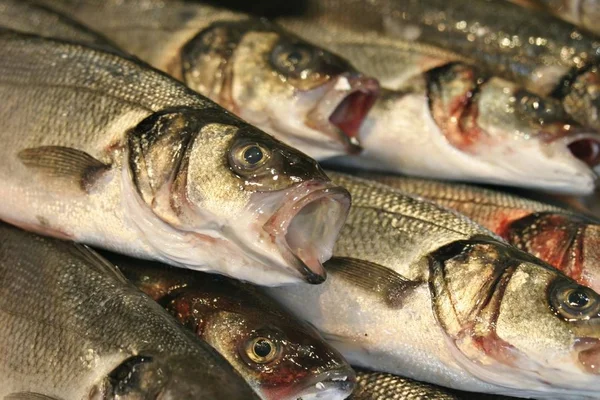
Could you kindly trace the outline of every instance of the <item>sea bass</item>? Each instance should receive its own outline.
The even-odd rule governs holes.
[[[203,4],[176,0],[166,2],[161,0],[48,0],[43,2],[102,33],[122,48],[154,66],[185,82],[189,87],[210,98],[249,122],[291,145],[318,158],[361,151],[356,135],[360,125],[378,95],[378,84],[376,80],[358,73],[346,60],[288,33],[274,23],[216,7]]]
[[[513,245],[545,261],[580,283],[600,292],[600,221],[569,209],[494,190],[461,184],[451,184],[443,182],[380,174],[360,174],[366,178],[383,183],[410,195],[416,195],[461,213],[497,234]]]
[[[600,13],[600,3],[596,0],[510,0],[517,4],[537,10],[544,10],[550,12],[560,18],[576,25],[597,35],[600,34],[600,27],[597,23]]]
[[[462,216],[425,201],[410,197],[387,186],[344,175],[331,174],[333,181],[350,189],[354,204],[334,250],[334,258],[328,262],[329,280],[319,287],[301,286],[268,290],[269,294],[288,307],[299,317],[311,322],[354,365],[405,376],[414,379],[462,390],[538,398],[599,398],[600,328],[600,296],[590,288],[582,286],[542,261],[503,242],[488,231]]]
[[[561,100],[568,112],[582,124],[600,129],[600,40],[570,24],[545,13],[528,10],[506,1],[490,0],[322,0],[307,0],[308,9],[302,18],[323,25],[342,26],[355,31],[372,31],[388,37],[428,44],[453,51],[471,59],[474,64],[482,67],[487,71],[521,83],[528,89],[542,95],[552,94]]]
[[[39,37],[5,31],[0,33],[1,59],[0,92],[4,100],[0,109],[0,118],[3,122],[0,176],[3,203],[0,207],[0,218],[29,230],[79,241],[135,256],[160,260],[178,266],[213,271],[266,285],[305,281],[318,284],[326,277],[321,263],[328,258],[349,206],[349,196],[346,190],[332,184],[314,160],[240,120],[210,101],[164,75],[138,62],[107,51]]]
[[[424,399],[451,400],[461,400],[458,396],[446,389],[394,375],[358,369],[357,373],[358,387],[349,400],[419,400]]]
[[[327,344],[312,326],[298,320],[255,287],[219,276],[172,268],[162,264],[134,259],[110,253],[103,253],[110,261],[115,263],[132,283],[163,306],[179,321],[224,356],[259,395],[264,400],[308,400],[313,399],[344,400],[349,396],[355,386],[355,375],[352,369],[337,351]]]
[[[239,375],[216,351],[183,329],[158,305],[128,282],[114,266],[86,247],[54,239],[42,237],[2,224],[0,228],[0,277],[1,281],[0,310],[0,399],[73,400],[91,399],[120,400],[157,399],[164,400],[189,399],[224,400],[257,398]]]
[[[364,150],[359,156],[336,159],[334,163],[352,166],[433,178],[462,180],[527,187],[582,195],[592,192],[597,177],[592,168],[600,165],[600,135],[576,123],[565,111],[560,101],[549,97],[541,97],[506,79],[486,74],[483,70],[469,65],[461,56],[426,45],[386,38],[379,35],[340,28],[301,18],[286,18],[279,21],[284,27],[309,40],[319,40],[320,45],[349,59],[360,70],[379,79],[385,89],[360,128],[358,136]]]

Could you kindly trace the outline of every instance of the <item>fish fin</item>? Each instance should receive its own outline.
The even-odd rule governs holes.
[[[18,157],[26,167],[37,170],[46,175],[52,177],[76,179],[84,191],[88,192],[91,186],[95,181],[100,173],[108,169],[110,166],[100,161],[83,151],[67,147],[57,146],[41,146],[43,147],[28,148],[23,150],[18,153]]]
[[[422,282],[409,280],[391,269],[379,264],[360,259],[345,257],[332,257],[325,265],[327,270],[340,274],[348,281],[364,289],[381,295],[386,304],[392,308],[402,308],[403,299]]]
[[[113,276],[118,282],[129,284],[129,281],[125,277],[120,271],[117,266],[113,264],[94,250],[84,244],[74,243],[73,248],[73,253],[75,253],[79,256],[84,258],[94,267],[103,274],[107,274]]]
[[[48,396],[43,394],[31,392],[20,392],[16,393],[12,393],[5,396],[3,400],[62,400],[56,397]]]

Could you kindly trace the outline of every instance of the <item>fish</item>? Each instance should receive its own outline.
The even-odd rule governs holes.
[[[598,398],[600,342],[600,295],[589,288],[581,285],[541,260],[506,243],[497,236],[460,214],[378,183],[338,173],[328,173],[333,181],[346,187],[354,199],[346,224],[334,249],[334,257],[326,263],[329,277],[323,285],[268,288],[267,293],[288,308],[298,317],[309,321],[354,366],[380,371],[459,390],[521,397],[575,399]]]
[[[463,214],[501,237],[509,243],[545,261],[579,283],[600,293],[600,220],[590,215],[576,211],[564,206],[547,203],[496,190],[464,184],[451,184],[445,182],[382,174],[359,173],[364,178],[385,184],[405,193],[418,196]]]
[[[401,376],[378,372],[357,368],[356,371],[358,387],[348,400],[425,400],[429,399],[444,400],[510,400],[510,397],[456,391],[402,377]]]
[[[181,327],[166,311],[127,281],[113,265],[86,246],[33,234],[2,223],[0,227],[0,278],[2,282],[0,301],[0,349],[3,355],[0,361],[0,398],[14,400],[125,399],[224,399],[258,399],[249,386],[215,350]]]
[[[338,157],[325,162],[330,166],[338,165],[425,177],[534,188],[558,193],[587,194],[594,190],[600,158],[600,134],[574,121],[557,98],[537,95],[518,84],[496,75],[491,75],[459,55],[428,45],[384,37],[380,35],[323,24],[318,20],[287,17],[276,20],[285,28],[308,40],[319,41],[320,45],[350,60],[360,70],[379,79],[382,87],[379,97],[361,127],[358,137],[364,150],[359,155]]]
[[[0,152],[4,161],[0,167],[1,195],[5,200],[0,207],[0,219],[34,232],[77,241],[141,258],[153,259],[177,266],[219,273],[265,285],[301,282],[320,283],[326,278],[322,264],[331,254],[333,244],[347,214],[350,202],[348,192],[330,181],[316,161],[241,120],[206,98],[134,58],[84,45],[6,30],[0,33],[0,44],[4,55],[0,61],[0,92],[4,100],[0,110],[4,145]]]
[[[215,349],[230,363],[263,400],[306,400],[315,399],[344,400],[352,393],[356,379],[354,371],[338,352],[326,343],[312,326],[295,318],[288,312],[254,286],[218,276],[170,267],[164,264],[129,258],[118,254],[103,252],[104,256],[116,265],[130,282],[160,304],[182,324]]]
[[[509,0],[524,7],[529,7],[535,10],[543,10],[551,13],[560,18],[592,33],[597,35],[600,34],[600,30],[595,22],[600,16],[600,6],[597,1],[593,0]]]
[[[121,48],[182,81],[194,90],[208,97],[252,124],[292,146],[319,159],[336,155],[357,153],[362,150],[356,136],[361,124],[378,95],[379,86],[376,80],[360,73],[347,61],[286,31],[270,21],[206,4],[174,0],[167,3],[161,0],[48,0],[43,3],[88,26],[112,40]]]
[[[598,62],[600,58],[600,40],[575,26],[545,13],[528,10],[507,1],[485,0],[425,0],[410,0],[406,1],[390,0],[306,0],[306,11],[299,17],[324,26],[337,26],[359,32],[373,32],[388,38],[396,38],[436,46],[459,54],[471,60],[487,72],[521,84],[527,89],[539,95],[551,95],[561,100],[565,109],[579,124],[600,130],[600,82]]]

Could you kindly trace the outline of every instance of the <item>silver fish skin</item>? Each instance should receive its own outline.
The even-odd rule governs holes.
[[[353,197],[353,206],[328,266],[329,280],[318,287],[271,288],[268,292],[298,316],[312,323],[353,365],[390,373],[459,390],[535,398],[600,398],[596,390],[600,377],[596,368],[600,351],[600,295],[588,288],[580,285],[540,260],[504,243],[490,232],[462,216],[383,185],[348,176],[330,173],[335,182],[348,188]]]
[[[464,57],[427,45],[344,28],[303,17],[288,17],[277,20],[285,28],[334,52],[348,59],[360,70],[379,79],[384,89],[361,127],[358,137],[364,150],[357,156],[336,158],[332,164],[441,179],[458,180],[534,188],[559,193],[585,194],[593,191],[598,176],[593,170],[600,162],[600,134],[578,124],[565,111],[560,101],[553,98],[538,95],[511,81],[485,73],[479,68],[471,66]]]
[[[596,22],[600,14],[600,3],[595,0],[509,0],[516,4],[536,10],[543,10],[549,12],[566,21],[576,25],[597,35],[600,34],[600,28]]]
[[[380,0],[371,1],[361,0],[345,1],[341,0],[307,1],[308,9],[302,18],[315,19],[317,23],[342,26],[357,31],[373,31],[391,38],[420,42],[450,50],[472,59],[475,64],[484,68],[488,72],[523,84],[527,89],[542,95],[552,94],[561,99],[565,107],[579,123],[600,129],[600,99],[598,88],[600,81],[598,66],[600,55],[600,40],[573,25],[547,14],[529,10],[505,1],[485,0],[457,0],[453,1],[437,0],[420,1]]]
[[[0,399],[15,399],[79,400],[88,399],[138,400],[143,399],[253,399],[257,398],[243,380],[225,360],[209,346],[181,328],[161,307],[129,283],[114,266],[87,247],[26,232],[5,224],[0,224],[0,275],[2,282],[0,305],[0,349],[3,355],[0,361]]]
[[[214,348],[227,359],[263,400],[309,400],[314,399],[343,400],[353,391],[355,384],[355,374],[351,367],[336,350],[326,343],[314,328],[305,322],[298,320],[255,286],[223,277],[175,268],[158,263],[135,259],[112,253],[102,252],[104,256],[116,265],[131,282],[170,312],[180,323]]]
[[[552,204],[530,199],[513,194],[466,184],[452,184],[445,182],[384,174],[360,173],[362,177],[385,184],[406,193],[424,198],[442,206],[459,212],[497,234],[513,245],[536,256],[550,264],[581,284],[600,292],[600,225],[597,218],[571,209],[564,205]]]
[[[4,160],[0,168],[1,194],[7,200],[0,208],[0,218],[29,230],[82,242],[134,256],[159,260],[177,266],[216,272],[266,285],[306,281],[319,284],[326,277],[321,263],[330,257],[334,241],[347,213],[350,198],[346,190],[332,184],[314,160],[240,120],[209,100],[133,58],[77,44],[6,31],[0,34],[0,45],[4,56],[0,61],[0,92],[5,100],[0,109],[4,145],[0,153]]]
[[[121,48],[186,83],[189,87],[210,98],[249,122],[302,151],[319,158],[360,152],[360,147],[356,137],[358,129],[377,97],[379,87],[377,81],[360,73],[345,60],[288,32],[271,22],[206,4],[176,0],[166,2],[161,0],[38,0],[105,35]]]

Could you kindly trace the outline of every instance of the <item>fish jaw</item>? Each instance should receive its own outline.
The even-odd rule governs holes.
[[[350,203],[350,195],[346,190],[328,183],[308,181],[285,191],[270,193],[256,193],[251,201],[256,208],[250,214],[269,217],[267,219],[261,218],[257,221],[262,232],[260,244],[266,257],[285,265],[289,265],[306,281],[313,284],[323,282],[327,276],[322,264],[332,256],[333,247],[349,211]]]
[[[269,396],[268,399],[295,400],[299,399],[304,400],[344,400],[352,393],[356,384],[356,378],[355,373],[351,370],[338,370],[325,372],[313,378],[307,383],[299,384],[287,393],[279,393],[275,396]]]

